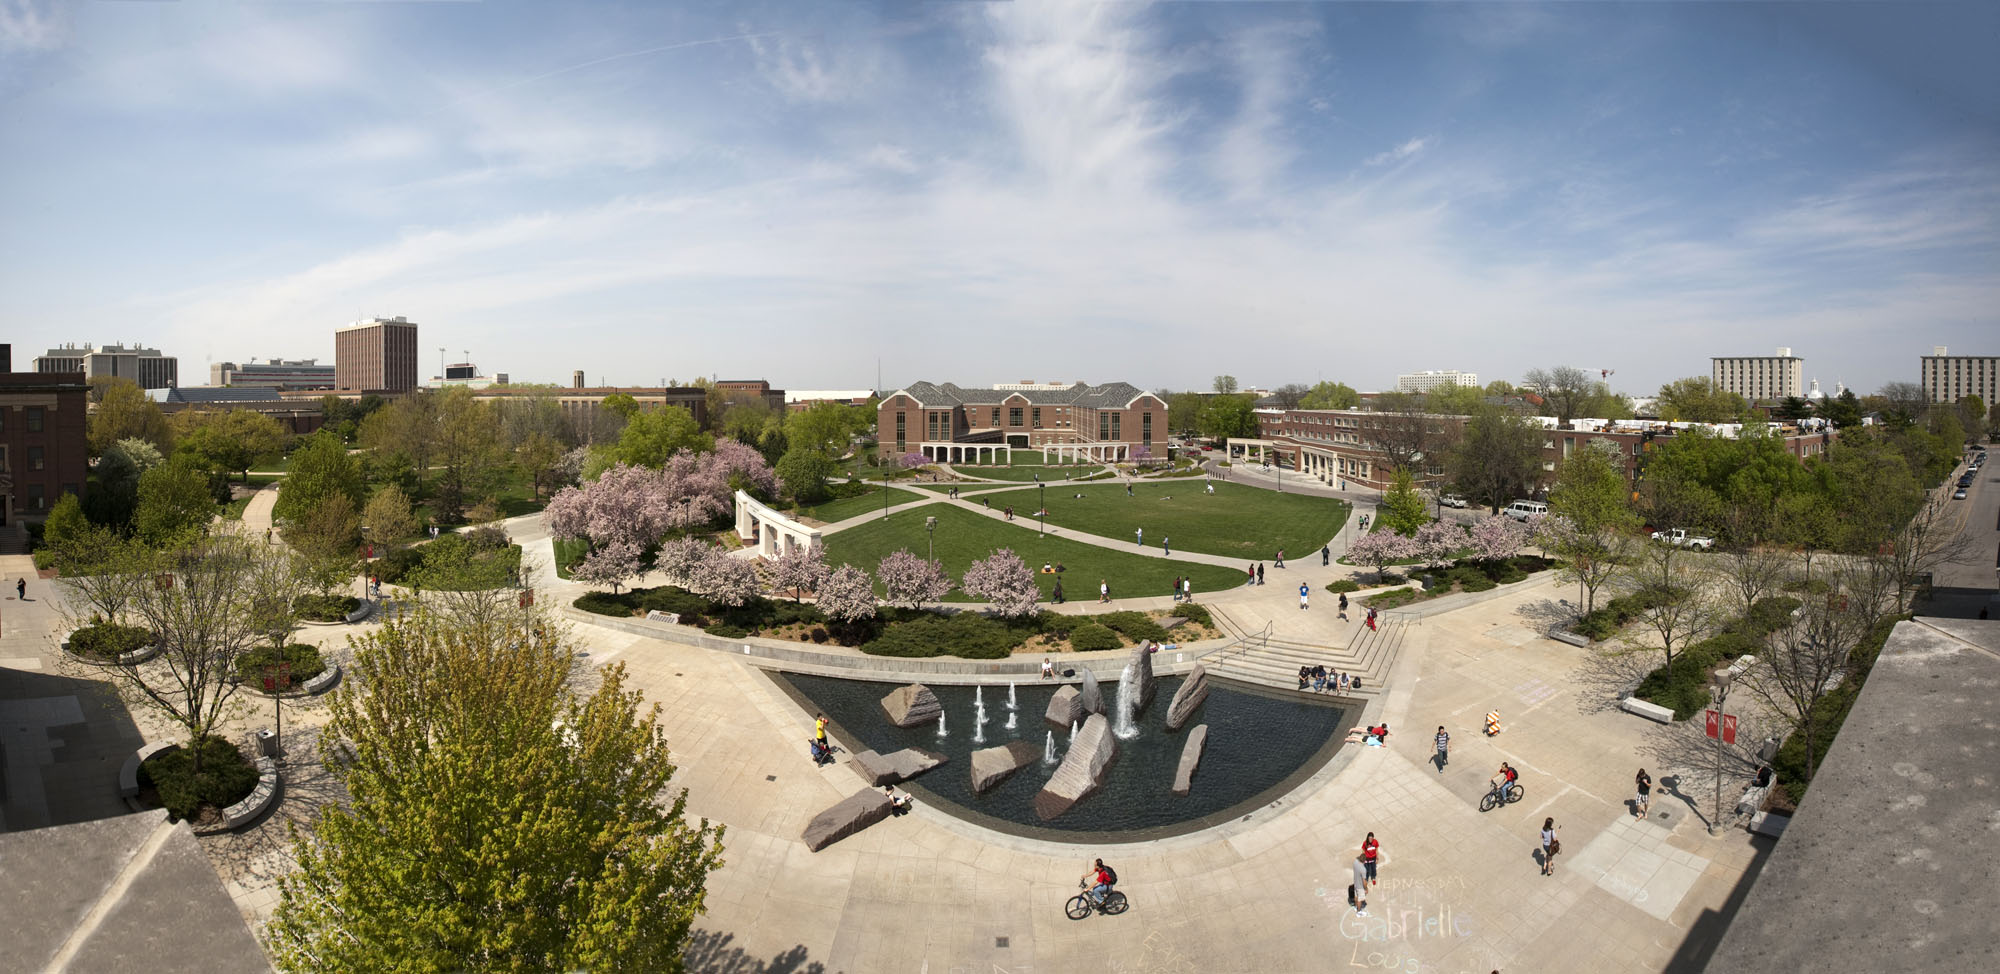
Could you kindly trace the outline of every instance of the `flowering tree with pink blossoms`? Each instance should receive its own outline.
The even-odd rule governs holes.
[[[632,542],[620,540],[611,542],[601,547],[594,547],[588,555],[569,570],[573,579],[593,585],[609,585],[615,593],[623,583],[642,571],[642,550]]]
[[[670,507],[669,525],[683,530],[689,530],[724,516],[733,510],[732,497],[726,483],[717,478],[715,469],[705,464],[704,458],[707,454],[696,454],[685,448],[671,455],[659,473],[666,502]]]
[[[706,478],[723,490],[726,503],[733,507],[733,491],[741,489],[765,501],[778,496],[780,486],[774,470],[757,449],[734,439],[724,438],[718,440],[713,450],[700,455],[699,466]]]
[[[710,546],[692,572],[692,585],[712,601],[725,606],[741,606],[761,594],[761,586],[755,564],[752,560],[732,557],[726,550],[718,546]]]
[[[926,465],[933,462],[921,452],[906,452],[899,457],[899,464],[903,470],[912,470]]]
[[[1418,528],[1411,540],[1412,553],[1424,567],[1433,568],[1444,567],[1452,562],[1457,551],[1466,545],[1465,533],[1455,522],[1433,521]]]
[[[927,603],[941,601],[952,589],[952,582],[937,562],[925,560],[903,548],[881,559],[876,575],[884,586],[886,598],[890,602],[916,608]]]
[[[1469,539],[1472,549],[1472,558],[1481,561],[1498,561],[1513,557],[1527,543],[1529,531],[1523,523],[1504,516],[1489,516],[1476,521],[1469,532]]]
[[[588,540],[594,548],[624,542],[643,550],[653,544],[666,532],[671,512],[669,499],[658,471],[616,463],[596,480],[583,486],[565,488],[553,498],[546,509],[546,522],[555,538]]]
[[[1007,617],[1018,617],[1034,612],[1038,603],[1040,592],[1032,571],[1013,551],[1003,548],[986,558],[973,562],[964,573],[961,586],[967,593],[991,603],[997,614]]]
[[[828,575],[822,544],[815,540],[809,547],[793,547],[783,553],[772,565],[772,581],[774,589],[791,591],[796,602],[804,592],[817,591]]]
[[[700,538],[684,537],[665,542],[655,556],[654,567],[676,585],[690,586],[696,572],[714,546]]]
[[[871,579],[866,571],[851,565],[843,565],[830,573],[820,584],[817,595],[817,607],[830,619],[849,623],[873,617],[876,613],[876,600]]]
[[[1378,580],[1383,576],[1385,568],[1390,563],[1415,554],[1413,540],[1389,530],[1381,530],[1364,535],[1350,543],[1346,555],[1351,560],[1374,567]]]

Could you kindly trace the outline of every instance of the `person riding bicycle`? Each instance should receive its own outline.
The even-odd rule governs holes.
[[[1508,789],[1518,780],[1518,772],[1507,763],[1503,761],[1495,775],[1490,782],[1493,791],[1499,794],[1504,801]]]
[[[1102,906],[1116,882],[1115,874],[1099,857],[1081,878],[1080,883],[1089,885],[1089,892],[1094,902]]]

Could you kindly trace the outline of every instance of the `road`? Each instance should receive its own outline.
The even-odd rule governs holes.
[[[1934,574],[1934,597],[1921,613],[1929,615],[1971,618],[2000,595],[2000,482],[2000,467],[1989,465],[1979,470],[1965,500],[1951,500],[1950,523],[1957,526],[1959,536],[1967,539],[1966,550],[1956,559],[1939,567]],[[1943,489],[1948,499],[1965,468],[1962,464],[1953,473]]]

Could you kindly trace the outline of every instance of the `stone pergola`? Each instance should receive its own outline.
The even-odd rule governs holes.
[[[1348,490],[1366,486],[1356,482],[1371,479],[1373,465],[1369,460],[1346,457],[1337,452],[1308,446],[1300,446],[1298,451],[1300,472],[1308,476],[1312,476],[1327,484],[1340,484]]]
[[[930,461],[937,463],[1011,463],[1011,447],[1004,443],[920,442],[917,450]]]
[[[1123,442],[1067,442],[1043,444],[1044,458],[1059,462],[1073,462],[1090,461],[1100,463],[1112,463],[1121,462],[1129,458],[1130,444]]]
[[[1255,450],[1254,457],[1260,461],[1267,461],[1277,452],[1278,442],[1267,439],[1243,438],[1230,437],[1225,439],[1225,448],[1228,455],[1233,459],[1240,448],[1243,452],[1243,459],[1248,462],[1254,454],[1250,451]]]
[[[806,527],[751,497],[739,489],[735,494],[736,528],[739,538],[748,544],[754,544],[760,557],[771,561],[793,550],[809,550],[812,545],[821,541],[822,535],[818,529]]]

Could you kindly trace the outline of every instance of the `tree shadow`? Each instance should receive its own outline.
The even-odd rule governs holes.
[[[1757,754],[1765,739],[1756,716],[1744,715],[1736,744],[1725,744],[1718,748],[1716,740],[1706,737],[1704,723],[1699,717],[1675,725],[1640,748],[1651,757],[1662,773],[1656,777],[1655,807],[1661,791],[1685,804],[1690,815],[1712,828],[1718,820],[1729,824],[1741,820],[1734,812],[1745,787],[1751,783],[1762,764]],[[1721,809],[1713,808],[1720,783]]]
[[[1579,617],[1575,608],[1565,599],[1543,599],[1524,603],[1516,608],[1515,612],[1535,631],[1545,636],[1565,628]]]
[[[290,851],[293,826],[309,832],[323,808],[349,800],[344,788],[322,763],[318,754],[319,727],[288,729],[284,735],[285,761],[281,769],[282,787],[271,811],[242,830],[201,837],[203,852],[225,881],[254,890],[273,886],[296,867]]]
[[[733,945],[735,934],[696,929],[691,931],[683,955],[688,974],[829,974],[823,963],[809,960],[805,946],[797,945],[780,952],[767,960],[760,959]]]

